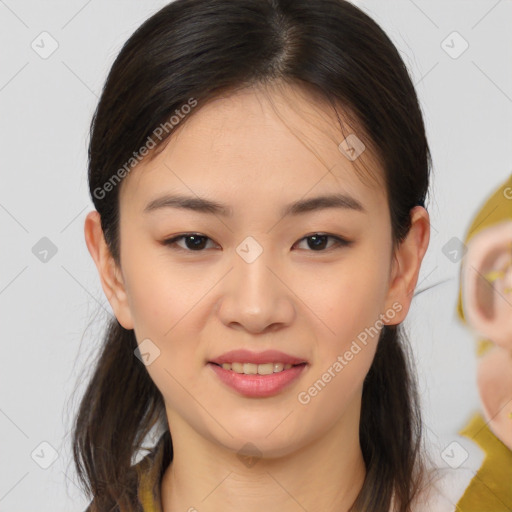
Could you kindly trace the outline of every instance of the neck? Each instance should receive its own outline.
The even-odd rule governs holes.
[[[359,402],[353,411],[348,411],[331,430],[308,444],[282,457],[253,459],[252,463],[243,464],[237,453],[202,436],[188,425],[181,417],[168,410],[168,416],[172,434],[174,454],[171,463],[164,474],[161,485],[163,512],[193,511],[214,512],[221,510],[228,512],[240,511],[249,512],[295,512],[301,510],[347,511],[355,500],[363,484],[366,474],[364,462],[359,442]]]

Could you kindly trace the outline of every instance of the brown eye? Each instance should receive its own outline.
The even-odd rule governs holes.
[[[326,247],[330,238],[333,242],[327,249],[328,250],[338,247],[347,246],[352,245],[352,242],[337,236],[319,233],[315,233],[315,234],[307,236],[300,240],[300,242],[307,241],[307,245],[312,251],[317,252],[326,252]]]
[[[176,246],[180,249],[191,252],[201,252],[205,248],[206,242],[211,239],[203,235],[191,233],[177,236],[173,238],[163,241],[163,244],[167,246]],[[177,244],[180,240],[184,240],[184,246]]]
[[[353,242],[334,235],[320,233],[316,233],[300,239],[299,243],[306,241],[309,252],[326,252],[332,249],[339,248],[346,246],[350,246]],[[207,244],[211,239],[206,236],[196,233],[189,233],[180,235],[163,241],[162,243],[173,248],[190,252],[201,252],[206,248]],[[179,245],[179,242],[184,241],[184,245]],[[330,246],[328,241],[331,241]]]

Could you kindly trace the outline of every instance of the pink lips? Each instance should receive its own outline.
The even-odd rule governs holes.
[[[272,396],[280,392],[298,378],[307,367],[307,363],[304,359],[289,355],[279,351],[269,350],[262,352],[256,353],[244,349],[227,352],[207,363],[209,365],[222,382],[242,395],[247,397],[258,398],[262,398]],[[271,363],[281,363],[295,365],[288,369],[268,375],[263,375],[255,374],[247,375],[222,368],[222,363],[233,363],[233,362],[258,364]]]
[[[227,352],[216,358],[209,361],[220,365],[224,363],[231,363],[236,362],[245,363],[262,364],[272,362],[277,362],[285,364],[293,364],[291,365],[299,364],[306,362],[305,359],[289,355],[276,350],[268,350],[258,353],[249,351],[249,350],[240,349]]]

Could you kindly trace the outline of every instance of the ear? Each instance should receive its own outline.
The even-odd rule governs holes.
[[[126,329],[133,329],[133,321],[128,303],[127,296],[121,270],[117,267],[106,243],[101,225],[101,219],[99,213],[94,210],[88,214],[85,221],[84,230],[86,244],[97,268],[103,290],[120,324]]]
[[[512,350],[512,220],[502,222],[483,229],[470,239],[464,259],[461,275],[461,290],[464,312],[469,325],[481,335],[489,339],[501,347]]]
[[[410,211],[411,221],[411,227],[406,237],[394,252],[391,264],[390,277],[390,283],[386,300],[386,311],[396,303],[401,304],[401,309],[397,310],[397,314],[393,317],[393,321],[384,322],[389,325],[399,324],[404,320],[408,313],[420,270],[422,261],[428,247],[430,236],[430,222],[429,215],[425,208],[417,206]]]

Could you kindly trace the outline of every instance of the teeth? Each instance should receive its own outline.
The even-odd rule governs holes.
[[[268,375],[286,370],[292,367],[292,364],[274,363],[255,364],[251,363],[242,363],[234,362],[232,363],[223,363],[222,368],[226,370],[231,370],[237,373],[241,373],[249,375],[251,374]]]

